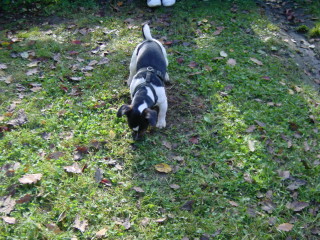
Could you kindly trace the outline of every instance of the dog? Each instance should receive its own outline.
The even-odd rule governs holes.
[[[154,126],[158,128],[162,128],[166,127],[166,114],[168,106],[164,84],[169,82],[169,76],[167,71],[168,63],[167,54],[165,49],[162,44],[151,36],[150,28],[148,24],[145,24],[142,29],[144,41],[136,47],[132,55],[129,69],[130,73],[127,83],[130,87],[131,101],[130,105],[125,104],[120,107],[117,113],[117,117],[127,116],[129,127],[134,131],[134,139],[137,140],[141,138],[147,129],[149,125]],[[154,107],[159,107],[157,112]]]

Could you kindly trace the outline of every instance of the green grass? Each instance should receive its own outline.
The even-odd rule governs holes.
[[[232,1],[178,1],[172,8],[159,8],[151,11],[141,2],[121,6],[119,12],[109,12],[106,17],[99,17],[89,10],[73,14],[59,13],[69,19],[53,25],[32,24],[27,21],[12,31],[22,40],[5,46],[9,40],[4,29],[0,34],[1,47],[0,62],[8,66],[0,72],[1,77],[14,76],[10,84],[0,81],[0,109],[0,167],[0,196],[12,195],[15,201],[30,193],[31,201],[15,205],[9,216],[16,218],[17,224],[8,224],[0,219],[0,239],[71,239],[74,235],[79,239],[93,239],[99,230],[106,228],[105,239],[204,239],[208,235],[215,235],[214,239],[317,239],[316,230],[320,228],[318,206],[320,201],[319,190],[319,96],[317,90],[301,81],[303,73],[288,56],[291,50],[273,35],[280,28],[262,16],[253,1],[237,1],[237,13],[231,11]],[[129,102],[129,89],[123,84],[127,77],[130,58],[135,46],[142,40],[140,25],[148,19],[154,36],[174,42],[167,47],[169,58],[169,73],[174,85],[167,87],[169,106],[167,120],[168,126],[165,130],[151,129],[143,141],[133,142],[125,119],[116,118],[117,109],[123,104]],[[27,77],[29,59],[10,57],[13,51],[18,53],[33,51],[38,62],[39,73]],[[86,169],[80,174],[67,173],[63,168],[73,164],[75,155],[82,146],[88,150],[77,163]],[[7,122],[17,117],[18,109],[23,109],[29,121],[6,132]],[[80,71],[92,60],[100,60],[103,50],[110,62],[87,72]],[[21,176],[32,173],[42,173],[42,179],[35,184],[25,185],[18,183]],[[111,188],[95,182],[97,168],[103,169],[103,177],[112,182]],[[83,233],[73,227],[77,215],[89,222]],[[169,164],[174,170],[168,174],[157,173],[154,166],[160,163]],[[286,206],[293,201],[305,202],[310,205],[296,212]],[[276,229],[281,223],[293,223],[293,229],[287,232]],[[288,186],[303,180],[305,184],[292,191],[288,190]],[[290,179],[283,180],[277,171],[290,171]],[[31,83],[41,83],[41,91],[31,92]],[[95,55],[90,52],[102,43],[106,48]],[[272,201],[274,207],[270,212],[263,210],[267,201]],[[14,163],[20,163],[20,168],[8,171],[4,166],[9,163],[12,169]],[[51,231],[47,224],[56,224],[60,231]],[[231,58],[236,60],[236,66],[229,66],[226,61]],[[18,99],[14,111],[8,112],[9,106]],[[26,87],[26,92],[19,92],[16,83]],[[220,60],[220,51],[225,51],[229,57]],[[79,82],[69,81],[69,77],[83,77]],[[76,31],[83,28],[91,29],[84,35]],[[57,160],[51,155],[58,152],[64,153]],[[144,193],[136,192],[132,187],[142,187]],[[188,67],[191,61],[198,63],[195,68]],[[59,53],[60,61],[54,61],[52,57]],[[263,65],[258,65],[249,58],[260,60]],[[124,22],[129,17],[134,21],[129,25]],[[190,142],[191,137],[200,140],[195,144]],[[170,188],[171,183],[179,185],[178,189]],[[224,27],[220,34],[216,33],[217,27]],[[120,224],[127,219],[131,225]],[[256,129],[247,131],[253,124]],[[72,44],[76,39],[82,44]],[[19,101],[19,93],[25,96]]]

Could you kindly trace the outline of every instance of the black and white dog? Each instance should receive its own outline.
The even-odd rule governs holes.
[[[133,53],[130,64],[130,75],[128,81],[130,88],[131,97],[132,101],[130,105],[122,105],[118,111],[117,116],[119,117],[126,115],[128,119],[128,125],[134,132],[134,139],[139,139],[147,129],[149,125],[158,127],[163,129],[166,125],[167,99],[164,86],[164,83],[169,81],[169,76],[167,72],[168,61],[166,51],[160,42],[152,38],[149,26],[147,24],[142,27],[143,35],[145,40],[136,47]],[[158,112],[152,108],[156,107],[160,108]]]

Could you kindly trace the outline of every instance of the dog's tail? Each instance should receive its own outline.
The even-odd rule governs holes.
[[[144,39],[147,40],[151,40],[153,39],[151,33],[150,28],[148,24],[145,24],[142,29]]]

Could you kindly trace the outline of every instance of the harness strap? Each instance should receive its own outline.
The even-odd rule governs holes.
[[[148,72],[146,74],[146,81],[142,83],[141,83],[137,86],[136,87],[132,95],[132,99],[138,91],[144,87],[149,87],[151,90],[154,96],[154,100],[156,104],[158,100],[158,97],[153,86],[152,86],[150,78],[151,78],[151,74],[155,74],[160,78],[162,86],[163,84],[164,86],[164,78],[162,72],[159,71],[154,69],[151,67],[147,67],[139,70],[137,74],[144,72]]]

